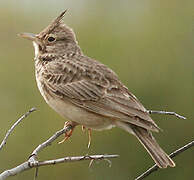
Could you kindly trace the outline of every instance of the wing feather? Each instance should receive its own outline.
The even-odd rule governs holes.
[[[87,110],[113,119],[118,119],[125,122],[131,123],[144,128],[155,131],[158,131],[158,127],[155,123],[150,117],[143,106],[133,94],[131,94],[125,86],[121,84],[117,77],[110,69],[106,68],[102,65],[103,72],[100,71],[99,62],[98,67],[92,66],[87,67],[87,63],[82,66],[75,66],[73,62],[68,61],[68,64],[59,62],[54,62],[56,66],[65,66],[65,67],[60,69],[66,69],[71,68],[67,71],[72,73],[68,74],[61,70],[61,78],[57,77],[60,81],[59,83],[53,81],[55,77],[49,77],[49,79],[45,78],[44,82],[45,82],[47,87],[55,94],[59,94],[67,99],[74,104]],[[49,64],[47,68],[47,72],[53,76],[57,76],[59,74],[55,74],[49,68],[53,64]],[[61,79],[65,79],[65,84],[62,80]],[[72,78],[75,76],[80,78]],[[72,79],[76,79],[73,82]],[[43,77],[47,77],[46,75]]]

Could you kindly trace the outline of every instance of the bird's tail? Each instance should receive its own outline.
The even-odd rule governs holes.
[[[160,168],[166,168],[167,166],[174,167],[175,165],[175,164],[171,158],[165,153],[156,141],[155,139],[149,131],[143,128],[132,125],[130,125],[134,134],[145,148],[151,156],[152,158],[158,166]]]

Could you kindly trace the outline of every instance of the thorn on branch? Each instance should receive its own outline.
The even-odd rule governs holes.
[[[92,165],[94,161],[94,159],[92,159],[92,161],[91,159],[88,167],[91,168]]]

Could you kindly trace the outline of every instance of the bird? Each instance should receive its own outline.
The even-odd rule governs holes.
[[[57,17],[44,29],[39,34],[25,33],[21,33],[20,36],[32,41],[35,51],[35,75],[38,88],[46,103],[64,118],[70,120],[65,123],[65,126],[70,125],[73,127],[80,125],[91,130],[104,130],[116,127],[120,128],[135,136],[144,147],[150,155],[159,168],[175,167],[175,163],[173,161],[164,151],[157,142],[151,132],[159,132],[160,129],[150,116],[150,114],[137,98],[128,89],[119,79],[116,73],[105,65],[96,60],[85,55],[78,44],[74,31],[63,22],[63,18],[66,12],[66,9]],[[70,137],[73,130],[71,130],[65,134],[66,138]]]

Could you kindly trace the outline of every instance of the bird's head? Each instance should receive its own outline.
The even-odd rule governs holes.
[[[19,36],[32,41],[35,49],[35,56],[38,57],[41,55],[48,54],[56,54],[63,55],[67,53],[76,53],[73,51],[80,51],[79,47],[77,43],[75,35],[72,29],[70,28],[62,22],[62,18],[63,18],[66,12],[66,10],[65,10],[56,18],[43,30],[38,34],[27,33],[23,33],[19,34]]]

